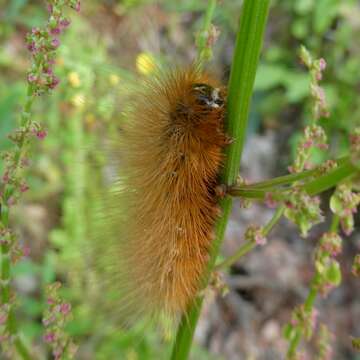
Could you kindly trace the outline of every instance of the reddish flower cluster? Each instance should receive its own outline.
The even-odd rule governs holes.
[[[352,267],[352,274],[355,276],[360,277],[360,254],[357,254],[354,259]]]
[[[284,214],[285,216],[299,227],[303,237],[306,237],[308,232],[315,224],[320,223],[323,219],[322,213],[320,207],[320,197],[311,197],[305,192],[295,188],[289,194],[285,203],[286,208]]]
[[[298,306],[293,310],[292,315],[290,322],[284,329],[284,334],[287,339],[290,339],[295,336],[297,328],[301,328],[306,338],[310,339],[315,329],[317,324],[318,312],[316,308],[311,308],[310,310],[306,309],[304,304]]]
[[[258,245],[262,245],[260,246],[266,245],[267,241],[266,237],[264,235],[263,228],[255,225],[252,225],[247,228],[245,233],[244,236],[246,241],[250,241],[255,243]]]
[[[324,233],[320,240],[318,249],[321,253],[325,252],[326,253],[330,256],[334,257],[340,254],[342,249],[342,240],[340,236],[335,232],[326,232],[328,233]]]
[[[43,319],[43,324],[46,330],[42,340],[52,348],[54,359],[58,360],[64,357],[69,358],[73,358],[77,349],[74,343],[69,338],[67,334],[65,333],[64,328],[71,317],[71,305],[63,301],[58,294],[61,285],[58,281],[56,283],[49,285],[46,290],[48,308],[45,312]]]
[[[300,142],[297,148],[297,155],[293,166],[289,167],[289,171],[293,173],[300,172],[304,169],[308,170],[312,168],[312,165],[309,160],[311,154],[310,150],[314,147],[325,151],[328,147],[326,134],[324,130],[320,125],[313,124],[306,127],[304,131],[304,137]]]
[[[341,227],[343,231],[346,235],[350,235],[354,229],[354,215],[357,211],[357,207],[359,206],[360,202],[360,193],[352,191],[352,183],[343,183],[338,186],[330,201],[330,207],[333,213],[340,217],[340,221]]]
[[[314,285],[316,286],[318,290],[323,296],[327,296],[327,295],[334,287],[339,285],[341,281],[341,273],[340,266],[335,257],[341,253],[342,249],[342,240],[340,236],[335,232],[328,232],[323,234],[316,249],[315,254],[315,264],[316,272]]]
[[[53,66],[55,62],[55,51],[60,45],[60,41],[58,37],[70,24],[70,20],[63,15],[62,8],[64,1],[56,0],[51,0],[48,7],[49,13],[49,19],[46,26],[42,29],[38,28],[33,28],[26,38],[28,50],[30,51],[33,60],[32,62],[32,66],[28,73],[27,79],[32,88],[32,93],[36,95],[40,95],[53,89],[59,84],[59,79],[53,74]],[[80,10],[80,1],[69,0],[64,3],[78,11]]]
[[[349,137],[350,143],[351,158],[353,163],[356,165],[354,166],[360,167],[360,127],[357,127]]]

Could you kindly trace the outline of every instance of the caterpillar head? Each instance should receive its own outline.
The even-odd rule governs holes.
[[[222,108],[224,105],[224,100],[222,92],[219,88],[215,88],[207,84],[203,83],[196,83],[192,85],[192,91],[195,97],[198,104],[205,107],[209,109],[209,110]]]

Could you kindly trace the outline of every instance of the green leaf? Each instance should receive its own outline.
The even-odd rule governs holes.
[[[330,201],[330,207],[331,211],[335,214],[342,214],[344,209],[343,208],[343,204],[341,200],[337,195],[336,192],[335,194],[331,196]]]
[[[330,26],[332,22],[336,16],[338,12],[339,2],[338,0],[318,0],[315,2],[314,23],[314,28],[317,33],[320,34],[324,33]]]
[[[282,331],[284,339],[291,340],[294,334],[294,329],[292,325],[288,324],[287,324],[283,327]]]
[[[26,5],[27,1],[28,0],[11,0],[8,7],[6,10],[6,14],[5,19],[7,19],[9,21],[13,21],[13,19],[20,15],[20,12],[22,8]]]
[[[290,103],[294,103],[299,102],[307,97],[309,92],[310,78],[309,73],[301,73],[289,72],[283,80],[285,85],[287,89],[286,96]]]
[[[314,0],[299,0],[294,2],[294,10],[300,15],[305,15],[310,12],[313,8],[314,4]]]
[[[275,87],[283,84],[284,79],[287,75],[287,70],[280,65],[266,64],[260,64],[257,72],[255,82],[254,89],[258,91],[264,91],[269,90]]]
[[[304,39],[307,37],[309,30],[308,22],[307,19],[299,18],[294,21],[291,26],[291,32],[295,38],[296,37],[298,39]]]
[[[336,286],[338,286],[341,282],[342,277],[341,272],[341,270],[339,264],[336,260],[332,260],[326,272],[326,277],[327,281]]]

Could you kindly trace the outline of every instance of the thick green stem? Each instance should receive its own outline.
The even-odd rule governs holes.
[[[252,95],[254,81],[264,33],[270,0],[245,0],[242,11],[235,49],[228,90],[227,117],[225,126],[227,134],[235,140],[226,150],[226,159],[222,176],[222,183],[229,185],[235,183],[239,171],[240,161],[245,138],[249,111]],[[201,308],[202,298],[198,297],[192,303],[184,315],[179,326],[172,353],[171,360],[182,360],[187,359],[189,354],[193,336]],[[232,207],[232,200],[229,196],[221,201],[222,216],[215,226],[216,237],[211,250],[208,267],[203,277],[202,287],[206,287],[222,242],[229,215]]]

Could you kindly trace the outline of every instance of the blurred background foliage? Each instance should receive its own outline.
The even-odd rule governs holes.
[[[101,167],[105,160],[98,150],[116,129],[116,120],[124,104],[123,95],[139,73],[146,71],[141,63],[149,57],[163,64],[188,64],[196,56],[195,37],[201,26],[202,18],[207,5],[205,1],[185,0],[181,1],[119,0],[88,0],[82,4],[81,16],[73,16],[73,22],[62,38],[56,69],[61,82],[60,86],[51,96],[43,98],[36,103],[35,118],[46,126],[49,136],[34,145],[28,177],[30,188],[17,208],[13,221],[21,235],[21,240],[31,247],[31,256],[15,267],[16,286],[19,290],[19,309],[22,327],[28,343],[36,344],[39,353],[45,353],[41,340],[42,333],[41,314],[45,301],[43,291],[45,285],[58,279],[64,283],[63,296],[72,302],[74,318],[68,330],[80,345],[78,359],[161,359],[167,355],[171,336],[166,330],[156,332],[146,326],[124,332],[114,329],[110,321],[96,318],[81,300],[85,296],[83,280],[78,274],[87,270],[80,253],[86,252],[86,241],[93,196],[102,179]],[[360,121],[359,91],[360,81],[360,32],[360,8],[357,0],[301,0],[295,1],[273,0],[261,63],[257,75],[249,135],[262,134],[270,130],[276,134],[278,163],[275,175],[284,173],[293,153],[298,135],[310,116],[308,103],[309,79],[307,72],[299,63],[297,54],[300,44],[305,44],[316,57],[324,57],[328,65],[323,82],[331,111],[331,117],[323,122],[330,137],[331,149],[328,154],[314,153],[313,162],[319,162],[325,157],[340,156],[348,150],[348,134]],[[16,126],[19,106],[25,98],[26,72],[29,62],[24,40],[25,34],[31,27],[43,24],[46,18],[44,2],[37,0],[0,0],[0,151],[12,146],[5,136]],[[221,32],[214,49],[214,56],[209,68],[226,83],[228,75],[242,0],[221,1],[216,10],[214,22]],[[198,345],[193,352],[193,359],[210,359],[214,357]]]

